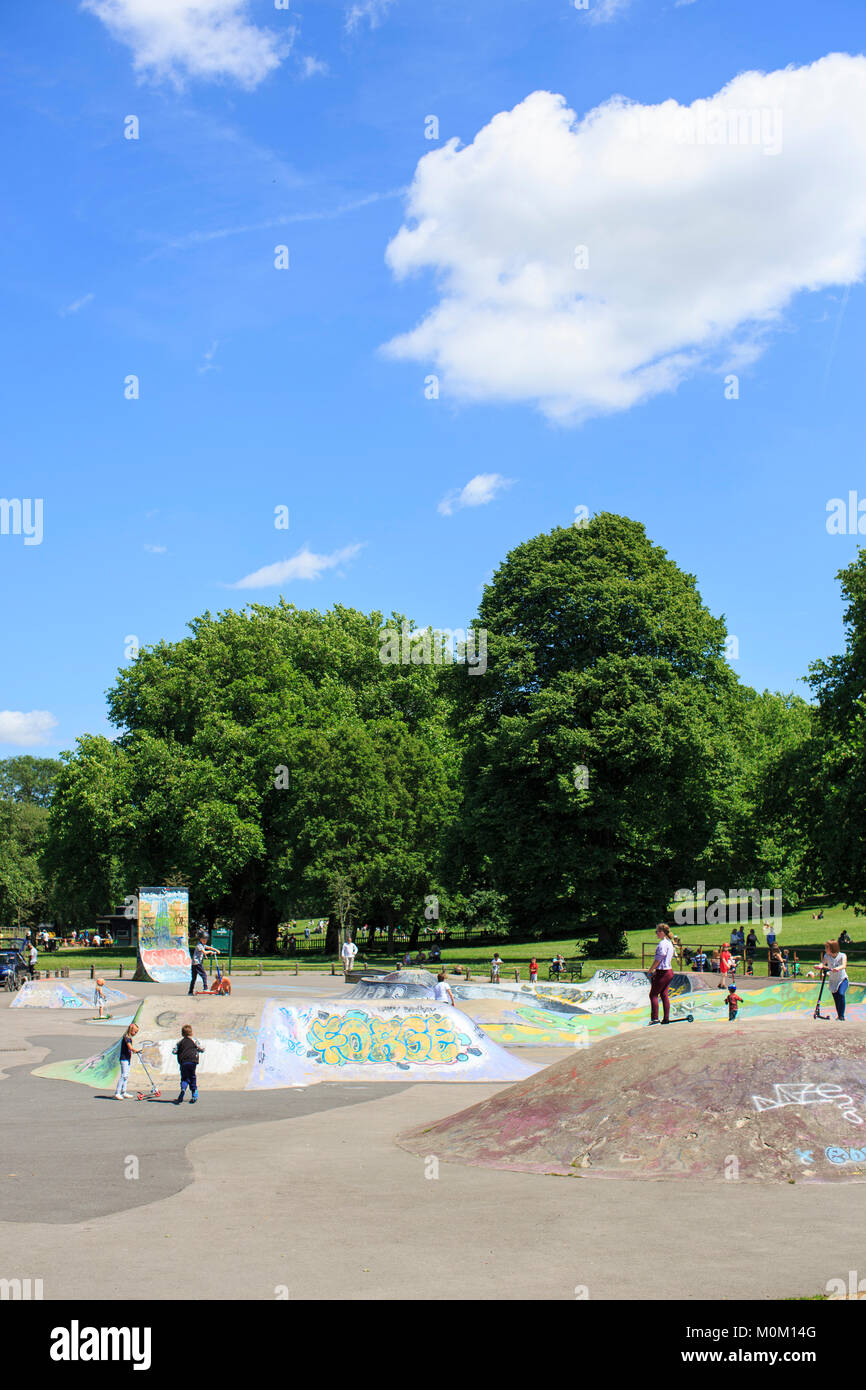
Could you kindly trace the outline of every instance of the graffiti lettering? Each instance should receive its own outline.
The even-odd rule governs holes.
[[[837,1166],[866,1162],[866,1149],[853,1148],[847,1149],[843,1147],[830,1146],[824,1149],[825,1156],[829,1162]]]
[[[451,1063],[467,1061],[470,1054],[479,1055],[479,1049],[471,1047],[469,1036],[455,1032],[445,1017],[436,1012],[410,1013],[387,1020],[374,1017],[365,1012],[353,1010],[343,1014],[329,1014],[320,1012],[307,1031],[308,1056],[323,1064],[341,1066],[351,1063],[393,1063],[402,1068],[412,1065]]]

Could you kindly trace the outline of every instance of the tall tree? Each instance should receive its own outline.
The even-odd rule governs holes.
[[[329,613],[303,612],[282,602],[195,619],[190,638],[145,650],[120,676],[108,696],[110,717],[120,732],[115,745],[82,748],[61,778],[54,850],[71,870],[86,822],[110,846],[129,889],[142,882],[187,882],[194,916],[230,915],[240,944],[255,935],[262,950],[274,949],[278,922],[287,915],[318,915],[329,901],[329,884],[337,872],[349,876],[365,917],[378,914],[386,922],[411,906],[423,921],[424,896],[436,874],[443,832],[454,811],[456,764],[447,734],[444,684],[436,667],[380,661],[382,618],[338,606]],[[103,785],[107,794],[97,807],[96,789]]]
[[[808,680],[817,700],[817,719],[821,742],[821,762],[813,783],[811,800],[815,838],[818,846],[826,891],[857,911],[866,911],[866,690],[866,550],[860,548],[856,560],[837,574],[847,606],[844,611],[845,647],[843,654],[812,663]]]
[[[505,894],[519,927],[596,932],[607,949],[618,949],[623,928],[659,918],[675,885],[687,883],[710,851],[721,807],[719,786],[731,759],[725,724],[737,684],[722,654],[726,627],[704,608],[694,581],[648,540],[640,523],[604,512],[583,527],[557,528],[512,550],[484,593],[477,625],[487,630],[488,671],[475,677],[455,667],[453,683],[464,750],[464,814],[467,858],[490,864],[491,886]]]

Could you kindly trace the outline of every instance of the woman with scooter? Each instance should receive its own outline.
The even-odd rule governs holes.
[[[836,1007],[837,1021],[845,1021],[845,1008],[849,979],[847,972],[847,954],[840,950],[839,940],[832,939],[826,942],[821,964],[822,970],[826,972],[826,978]]]
[[[658,1001],[661,996],[663,1008],[663,1024],[669,1024],[670,1007],[669,988],[673,978],[672,962],[674,953],[674,947],[669,927],[662,923],[657,926],[655,930],[658,942],[653,963],[649,971],[651,984],[650,992],[651,1024],[658,1024]]]

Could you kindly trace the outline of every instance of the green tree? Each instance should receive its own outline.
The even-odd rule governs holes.
[[[42,855],[47,835],[48,810],[33,801],[0,800],[0,920],[13,926],[35,926],[45,918],[48,908],[48,896],[42,866]]]
[[[0,800],[9,800],[17,802],[27,802],[46,807],[50,804],[54,784],[62,763],[56,759],[20,755],[0,761]]]
[[[845,651],[840,655],[812,663],[808,679],[817,701],[817,720],[820,742],[820,760],[814,777],[811,800],[814,838],[818,848],[825,888],[830,895],[861,912],[866,910],[866,750],[866,551],[859,549],[856,560],[838,574],[844,599]]]
[[[694,578],[682,572],[634,521],[603,512],[585,527],[558,528],[512,550],[484,593],[477,626],[488,631],[488,671],[482,676],[455,667],[452,683],[463,747],[465,861],[491,865],[491,885],[506,896],[517,924],[552,936],[567,930],[596,933],[607,950],[620,948],[623,928],[661,916],[674,886],[688,882],[712,848],[731,762],[726,720],[737,683],[722,656],[726,628],[703,607]]]
[[[456,804],[456,762],[447,731],[446,694],[439,670],[426,665],[389,665],[379,660],[381,617],[338,606],[329,613],[303,612],[283,602],[197,618],[187,639],[146,649],[124,670],[108,695],[110,718],[120,732],[115,744],[84,746],[60,776],[53,861],[71,876],[88,840],[105,845],[103,889],[115,869],[125,883],[184,882],[189,886],[193,916],[231,918],[239,946],[254,935],[263,951],[275,949],[278,922],[291,915],[321,915],[335,873],[350,877],[364,918],[391,922],[417,900],[418,913],[437,869],[443,833]]]

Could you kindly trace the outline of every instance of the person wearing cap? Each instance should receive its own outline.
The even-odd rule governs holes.
[[[728,985],[728,990],[725,1002],[727,1003],[728,1011],[728,1021],[734,1021],[737,1016],[739,1004],[743,1002],[742,998],[737,994],[735,984]]]

